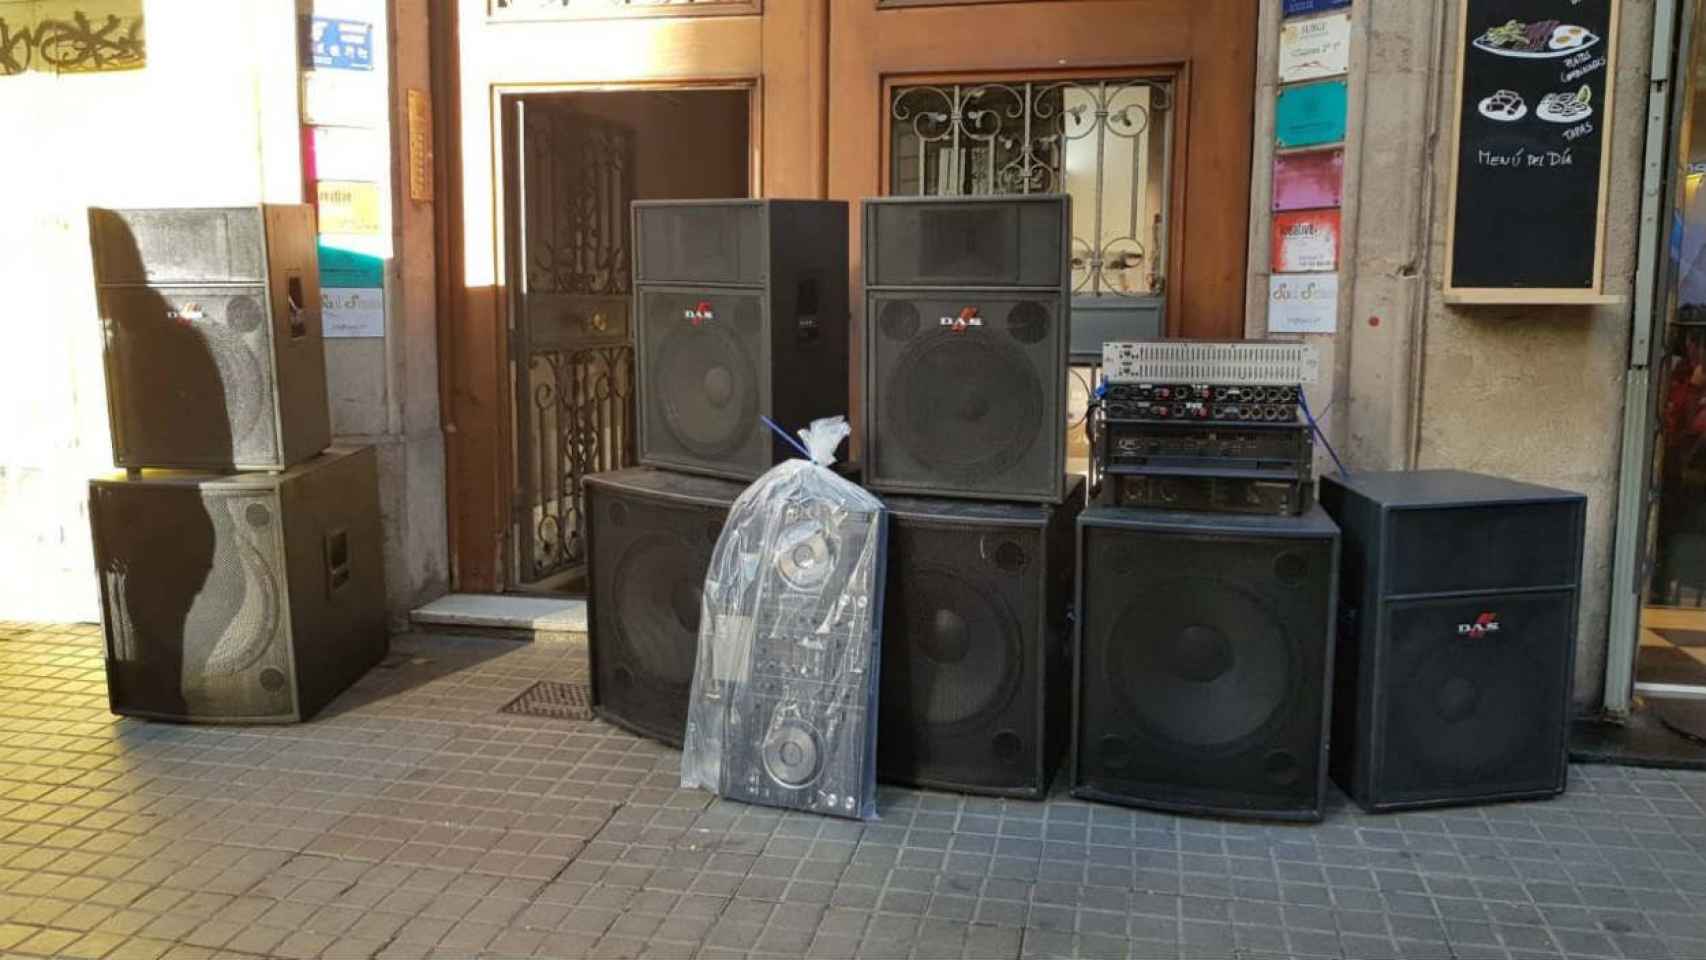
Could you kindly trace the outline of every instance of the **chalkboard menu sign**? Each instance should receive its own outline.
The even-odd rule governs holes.
[[[1557,303],[1600,299],[1606,166],[1613,80],[1617,0],[1462,0],[1458,82],[1456,152],[1452,178],[1446,295],[1455,301]]]

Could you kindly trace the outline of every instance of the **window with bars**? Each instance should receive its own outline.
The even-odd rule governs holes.
[[[1087,80],[990,81],[893,87],[890,99],[890,193],[896,195],[965,195],[1011,193],[1064,192],[1072,196],[1074,291],[1077,296],[1144,296],[1161,293],[1165,288],[1172,145],[1172,82],[1164,76]]]

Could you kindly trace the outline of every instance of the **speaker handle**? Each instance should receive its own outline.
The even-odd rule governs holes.
[[[287,276],[287,307],[289,314],[288,328],[291,339],[300,339],[307,335],[306,324],[303,318],[303,303],[305,298],[302,280],[300,274],[292,273]]]
[[[349,549],[347,529],[339,528],[325,533],[323,548],[325,563],[325,571],[328,594],[334,594],[351,582],[351,557]]]
[[[800,278],[796,290],[795,301],[796,331],[799,343],[816,343],[820,338],[818,279],[815,274],[808,274]]]

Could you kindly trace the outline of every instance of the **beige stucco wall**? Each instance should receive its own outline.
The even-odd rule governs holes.
[[[296,98],[294,9],[291,0],[153,0],[146,5],[147,64],[141,71],[64,75],[34,72],[0,78],[0,117],[6,118],[7,146],[0,153],[0,182],[6,185],[0,231],[0,288],[6,296],[5,346],[0,349],[0,619],[96,620],[100,611],[86,513],[86,479],[113,470],[86,218],[86,207],[299,201],[300,163],[294,124]]]
[[[1588,494],[1589,512],[1574,699],[1585,710],[1599,705],[1603,685],[1623,394],[1633,307],[1457,307],[1442,298],[1458,28],[1455,3],[1355,4],[1339,333],[1317,339],[1330,358],[1315,404],[1335,403],[1327,431],[1352,469],[1457,468],[1559,486]],[[1618,43],[1606,237],[1605,292],[1628,296],[1633,286],[1652,33],[1652,4],[1624,3]],[[1253,196],[1249,330],[1255,336],[1265,331],[1268,177],[1272,136],[1270,96],[1258,104],[1258,153]],[[1273,77],[1273,50],[1264,50],[1261,76]],[[1277,0],[1263,0],[1270,24],[1277,24]]]
[[[0,619],[98,620],[100,612],[86,512],[86,480],[113,470],[86,219],[88,206],[174,206],[302,202],[295,0],[145,0],[147,63],[140,71],[79,75],[36,73],[0,77],[0,117],[7,118],[7,149],[0,151],[0,182],[7,186],[0,222],[0,289],[7,292],[5,347],[0,350]],[[335,432],[341,441],[368,442],[379,446],[388,596],[394,615],[445,588],[446,576],[442,443],[438,417],[430,207],[405,201],[394,203],[397,253],[389,266],[390,315],[384,340],[327,342]],[[399,84],[427,87],[425,0],[395,0],[404,18],[396,35]]]
[[[1607,633],[1618,459],[1621,445],[1623,386],[1631,327],[1631,304],[1589,308],[1533,307],[1509,309],[1453,307],[1432,298],[1418,339],[1422,350],[1417,466],[1453,466],[1555,485],[1585,493],[1589,499],[1580,632],[1576,665],[1576,701],[1596,705],[1602,692]],[[1652,30],[1652,4],[1624,2],[1617,50],[1605,254],[1605,292],[1630,296],[1633,291]],[[1428,276],[1436,291],[1443,282],[1446,189],[1437,190]],[[1436,170],[1448,170],[1450,143],[1442,137],[1436,157]],[[1449,49],[1459,43],[1454,22],[1448,24]]]

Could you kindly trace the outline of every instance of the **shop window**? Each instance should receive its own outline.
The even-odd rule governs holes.
[[[1172,84],[1167,78],[1136,78],[1097,80],[988,82],[893,87],[890,99],[890,195],[961,195],[1064,192],[1072,196],[1074,290],[1075,296],[1143,296],[1161,294],[1165,285],[1172,120]]]

